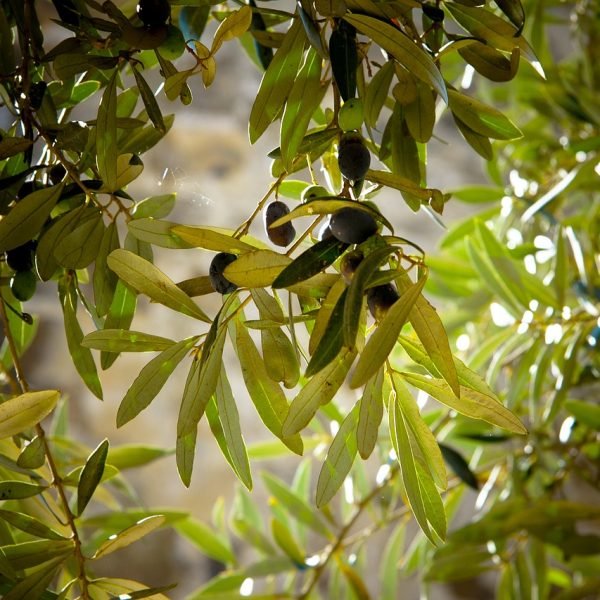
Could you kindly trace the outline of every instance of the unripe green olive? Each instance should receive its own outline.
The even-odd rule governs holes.
[[[214,290],[221,294],[227,294],[232,292],[238,287],[223,276],[223,273],[226,267],[237,259],[236,255],[231,253],[221,252],[216,255],[211,262],[209,269],[209,276],[211,284]]]
[[[10,279],[10,287],[12,292],[16,299],[23,302],[29,300],[34,295],[37,284],[37,279],[33,271],[30,270],[26,271],[19,271]]]
[[[331,216],[330,223],[331,231],[337,240],[350,244],[360,244],[377,232],[378,228],[377,222],[366,212],[358,209],[350,208],[342,208]]]
[[[364,119],[363,102],[358,98],[351,98],[344,103],[340,109],[338,115],[338,126],[344,131],[357,130],[361,128]]]
[[[166,38],[164,42],[160,44],[158,51],[162,57],[168,60],[174,60],[180,57],[185,50],[186,44],[183,34],[180,29],[172,25],[168,25]]]
[[[349,252],[344,255],[340,263],[340,271],[346,282],[346,283],[350,284],[356,270],[364,258],[363,251],[356,249]]]
[[[374,287],[367,290],[367,305],[372,316],[377,320],[381,320],[387,313],[391,306],[399,299],[399,295],[393,284],[389,283],[383,285]]]
[[[325,187],[318,185],[311,185],[303,190],[301,197],[301,201],[304,203],[314,199],[322,197],[331,195],[329,191]]]
[[[371,160],[370,153],[363,140],[359,134],[349,133],[343,135],[340,141],[338,151],[338,164],[340,171],[345,178],[355,182],[363,179],[369,169]]]
[[[139,0],[136,9],[137,15],[145,26],[149,27],[153,27],[165,24],[168,19],[169,19],[171,10],[168,0]]]
[[[265,227],[268,238],[274,245],[285,247],[292,243],[296,234],[295,228],[291,222],[287,222],[277,227],[270,227],[273,223],[290,212],[286,204],[280,201],[274,201],[267,206],[264,217]]]

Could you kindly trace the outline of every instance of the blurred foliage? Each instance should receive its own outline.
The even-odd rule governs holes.
[[[94,577],[94,561],[131,544],[161,527],[171,527],[225,569],[190,598],[398,598],[403,579],[418,573],[424,598],[436,582],[451,583],[492,574],[497,599],[594,598],[600,590],[598,480],[600,409],[597,403],[600,281],[599,125],[600,15],[594,2],[300,0],[295,7],[273,3],[142,0],[138,5],[90,0],[53,0],[52,16],[64,38],[51,49],[43,42],[47,22],[33,0],[2,0],[0,7],[0,92],[5,130],[0,131],[0,187],[1,317],[5,335],[0,358],[3,392],[0,407],[0,586],[5,598],[164,598],[172,587],[151,588],[127,579]],[[176,195],[132,198],[127,186],[143,175],[143,154],[162,140],[173,124],[168,102],[192,103],[189,80],[199,77],[207,88],[221,73],[220,48],[236,39],[264,75],[248,110],[250,143],[278,122],[280,145],[270,153],[273,182],[239,229],[168,221]],[[68,407],[58,390],[31,390],[20,358],[34,342],[38,318],[24,312],[40,281],[56,283],[71,360],[92,395],[103,398],[97,364],[108,370],[122,352],[156,352],[132,383],[117,411],[116,426],[124,425],[149,406],[180,362],[188,365],[172,452],[153,446],[82,446],[68,431]],[[181,511],[131,509],[138,501],[123,472],[174,453],[181,481],[190,486],[199,422],[204,416],[226,460],[242,483],[228,515],[218,502],[209,525]],[[469,146],[487,161],[490,184],[445,191],[427,187],[427,145],[446,110]],[[482,205],[475,216],[453,226],[443,237],[439,253],[427,256],[415,242],[396,236],[376,197],[382,188],[395,189],[408,208],[441,222],[447,201]],[[139,295],[189,318],[191,336],[179,341],[131,329]],[[247,447],[223,355],[234,352],[247,393],[271,436]],[[199,250],[215,253],[208,273],[177,283],[152,263],[156,247],[193,260]],[[269,516],[253,500],[253,462],[302,454],[290,482],[263,471],[261,481],[269,496]],[[568,53],[552,48],[552,29],[571,34]],[[224,297],[216,316],[202,308],[203,297],[214,292]],[[78,320],[87,311],[97,330],[85,333]],[[453,523],[460,508],[474,514],[465,525]],[[347,387],[360,390],[354,406],[347,406]],[[299,236],[295,227],[302,216],[313,221]],[[444,305],[443,319],[422,292]],[[157,90],[148,83],[150,73],[163,79]],[[260,237],[256,221],[263,215],[266,236]],[[80,121],[80,106],[94,116]]]

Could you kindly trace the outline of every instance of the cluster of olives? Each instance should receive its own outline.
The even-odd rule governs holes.
[[[16,248],[6,251],[6,264],[15,272],[10,281],[10,287],[13,294],[18,301],[27,301],[34,295],[37,283],[37,277],[34,271],[34,267],[35,251],[37,243],[34,239]]]
[[[367,305],[372,316],[378,321],[382,319],[393,304],[399,299],[399,295],[395,286],[391,283],[376,286],[368,289],[366,293],[367,297]],[[356,270],[361,263],[364,257],[363,253],[360,249],[356,249],[345,254],[340,264],[340,272],[349,285]]]

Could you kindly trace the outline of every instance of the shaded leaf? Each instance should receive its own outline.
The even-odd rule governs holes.
[[[413,75],[434,89],[448,103],[448,93],[442,75],[429,55],[398,29],[378,19],[366,15],[352,14],[346,14],[343,18],[355,27],[358,31],[371,39],[383,49],[390,53]]]
[[[77,514],[81,515],[89,502],[102,478],[108,453],[109,443],[105,438],[89,456],[81,472],[77,488]]]
[[[377,441],[379,428],[383,415],[383,395],[382,391],[383,381],[383,369],[379,369],[379,371],[366,383],[360,403],[359,417],[357,425],[356,438],[357,436],[357,448],[361,457],[365,460],[370,456],[374,449]]]
[[[479,486],[477,478],[470,468],[464,457],[458,452],[452,448],[444,444],[440,443],[439,445],[444,459],[454,472],[463,482],[474,490],[478,490]]]
[[[117,138],[117,84],[119,71],[115,69],[104,91],[99,105],[96,129],[96,158],[98,171],[105,187],[109,191],[117,191],[117,156],[118,151]]]
[[[227,543],[211,529],[199,520],[190,517],[176,524],[175,527],[177,531],[195,545],[201,552],[217,561],[227,564],[231,564],[236,562],[235,556]]]
[[[14,527],[31,535],[50,540],[65,540],[65,537],[37,519],[29,515],[11,510],[0,509],[0,518]]]
[[[5,480],[0,482],[0,500],[7,500],[27,498],[41,494],[41,493],[48,488],[45,486],[33,484],[22,481]]]

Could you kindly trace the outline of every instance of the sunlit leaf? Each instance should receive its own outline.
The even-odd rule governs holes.
[[[403,373],[402,375],[408,383],[428,393],[435,399],[462,414],[475,419],[480,419],[507,430],[522,435],[526,434],[527,430],[516,416],[495,399],[473,389],[461,386],[461,395],[459,399],[444,380],[429,378],[416,374]]]
[[[107,261],[108,266],[128,285],[140,293],[146,294],[151,299],[177,311],[206,322],[211,321],[198,306],[163,273],[154,265],[129,251],[122,249],[117,249],[108,256]]]
[[[164,524],[166,519],[163,515],[155,515],[144,518],[128,528],[111,537],[99,546],[93,557],[95,559],[105,556],[128,546],[144,537]]]
[[[383,396],[382,392],[383,378],[383,369],[381,369],[366,383],[360,403],[359,417],[358,421],[356,434],[357,440],[357,448],[361,457],[365,460],[370,456],[374,449],[378,438],[378,432],[383,416]]]
[[[357,453],[356,428],[358,422],[359,404],[357,403],[341,424],[339,429],[332,442],[320,472],[317,484],[316,497],[316,504],[319,508],[325,506],[333,497],[339,489],[349,472],[351,468]]]
[[[109,352],[137,352],[160,351],[165,350],[175,344],[174,341],[163,337],[136,331],[116,329],[104,329],[87,334],[81,342],[81,346]]]
[[[366,346],[361,353],[355,370],[350,383],[351,387],[355,388],[362,385],[375,374],[387,358],[395,345],[402,328],[408,320],[411,311],[420,296],[427,277],[422,277],[419,281],[409,286],[389,310],[367,342]]]
[[[55,390],[28,392],[7,400],[0,404],[0,439],[9,437],[17,434],[34,426],[52,412],[60,396],[59,392]]]

